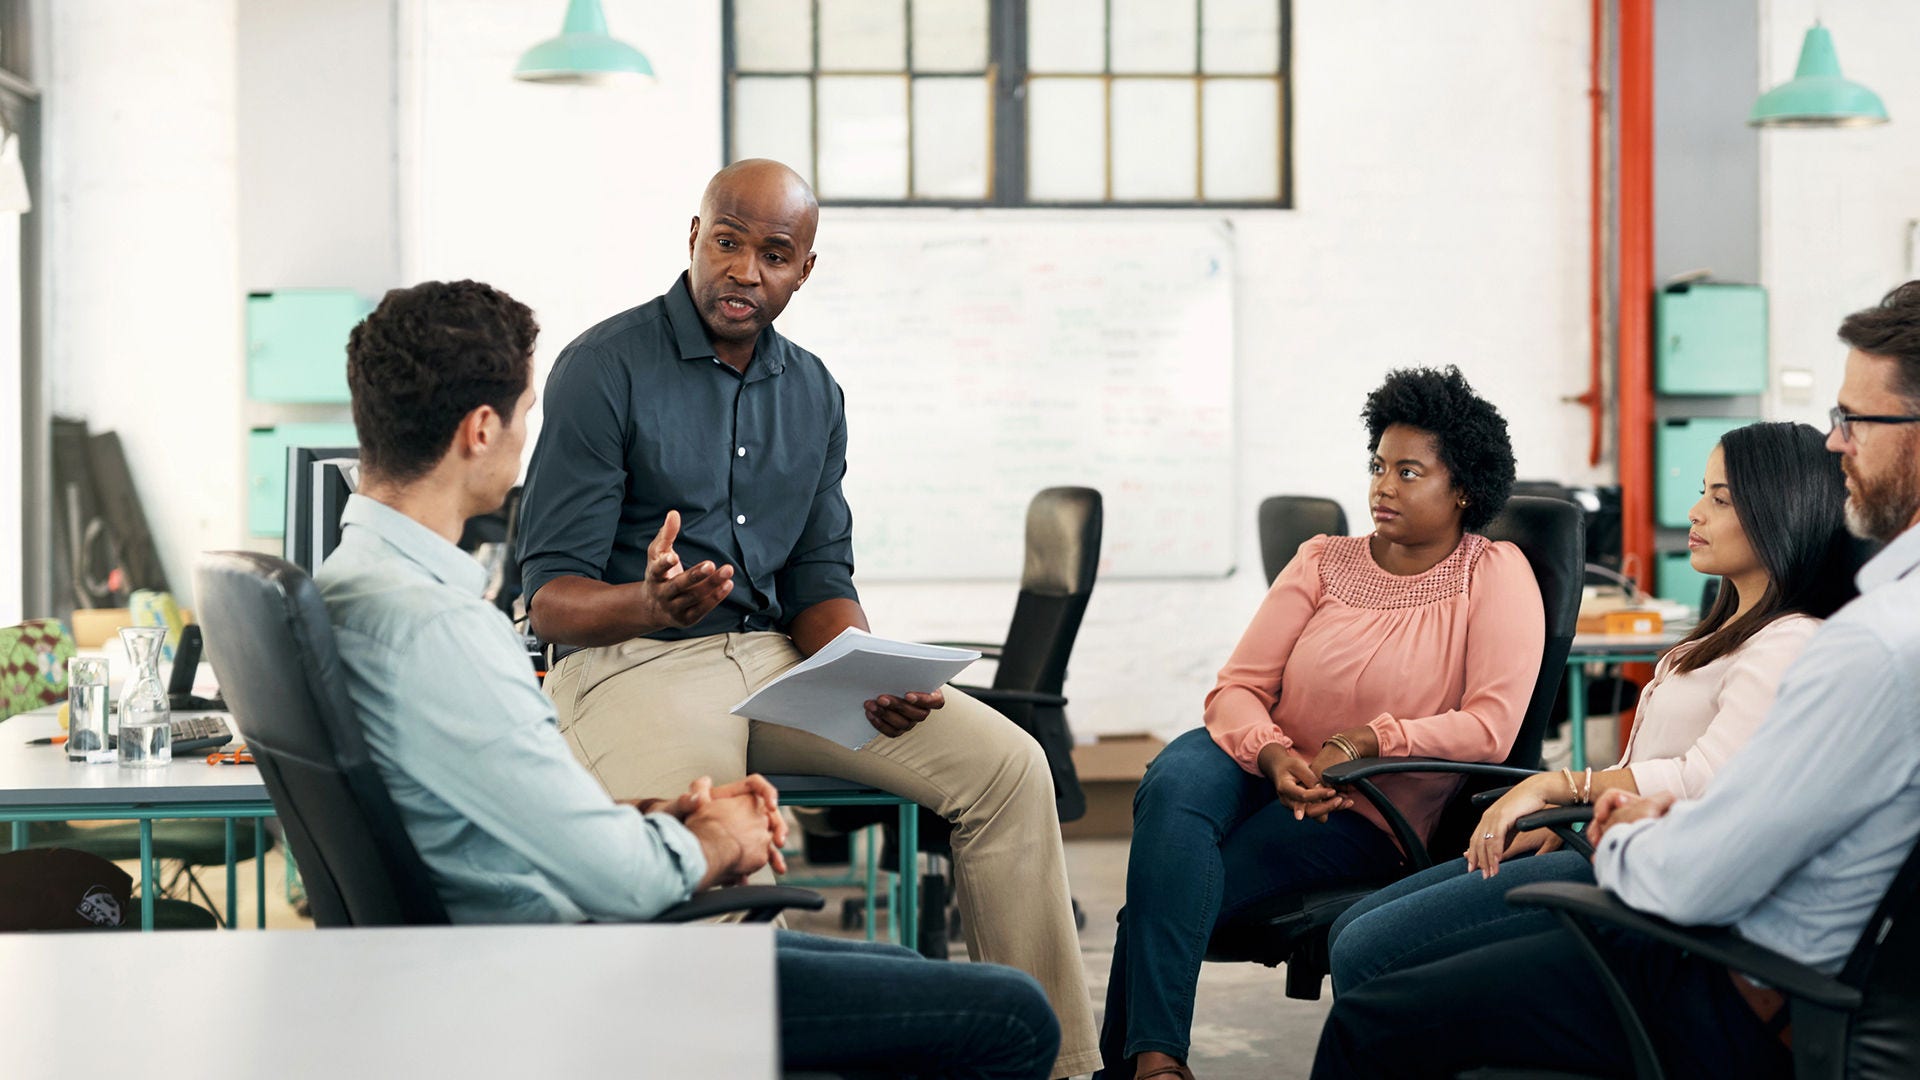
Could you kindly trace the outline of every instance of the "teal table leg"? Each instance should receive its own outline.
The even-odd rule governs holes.
[[[878,902],[878,861],[879,845],[876,841],[876,831],[873,825],[859,831],[859,838],[865,847],[865,893],[867,905],[867,913],[865,921],[865,941],[872,942],[876,939],[878,918],[875,908]],[[891,906],[888,919],[893,919]]]
[[[228,929],[237,929],[237,853],[234,818],[224,818],[224,846],[226,877],[226,905],[225,920]]]
[[[29,842],[28,833],[28,824],[23,821],[14,821],[11,828],[11,850],[16,851],[25,850]]]
[[[256,928],[265,930],[265,913],[266,880],[264,867],[265,837],[264,822],[262,818],[254,817],[254,854],[256,885]]]
[[[152,931],[154,927],[154,902],[155,872],[152,848],[152,819],[142,818],[140,823],[141,913],[142,931]]]
[[[1568,717],[1572,770],[1582,771],[1587,767],[1586,752],[1586,730],[1587,679],[1584,661],[1569,665],[1567,682],[1568,696]]]
[[[908,801],[900,807],[901,822],[900,881],[900,943],[909,948],[918,949],[917,925],[919,920],[918,895],[918,805]]]

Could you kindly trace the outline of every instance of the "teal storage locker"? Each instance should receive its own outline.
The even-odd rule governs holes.
[[[1668,552],[1657,555],[1656,595],[1663,599],[1681,602],[1698,610],[1705,585],[1711,577],[1692,568],[1688,552]]]
[[[1665,289],[1657,294],[1655,308],[1656,337],[1655,358],[1657,392],[1671,395],[1735,395],[1764,393],[1768,382],[1768,314],[1766,290],[1757,285],[1694,283]]]
[[[1713,448],[1727,431],[1756,422],[1754,418],[1695,418],[1667,420],[1657,425],[1655,436],[1655,521],[1661,527],[1684,528],[1688,526],[1688,513],[1699,497],[1706,462]]]
[[[251,429],[248,439],[248,524],[250,534],[259,537],[281,537],[285,533],[287,448],[299,446],[337,448],[357,446],[357,433],[352,423],[291,423]]]
[[[248,368],[248,396],[256,401],[283,403],[348,403],[349,395],[346,374],[346,346],[351,330],[374,306],[355,292],[339,289],[287,289],[249,295],[247,300]]]

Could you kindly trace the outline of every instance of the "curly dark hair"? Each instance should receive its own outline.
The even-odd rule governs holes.
[[[1888,292],[1877,305],[1853,313],[1844,320],[1839,331],[1840,339],[1853,348],[1870,355],[1891,358],[1897,361],[1896,391],[1910,400],[1920,401],[1920,279],[1904,283]]]
[[[404,482],[423,476],[442,459],[461,421],[478,406],[489,405],[511,424],[517,402],[532,378],[532,348],[539,329],[528,307],[487,284],[466,280],[451,283],[434,281],[389,291],[374,312],[352,330],[347,347],[347,370],[363,468],[385,479]]]
[[[1376,451],[1386,428],[1399,423],[1427,432],[1434,438],[1441,463],[1449,470],[1454,488],[1468,501],[1462,512],[1462,526],[1469,531],[1480,531],[1498,515],[1511,493],[1517,470],[1506,421],[1492,404],[1476,395],[1456,366],[1441,369],[1410,368],[1391,371],[1382,385],[1368,396],[1361,415],[1369,430],[1369,452]]]

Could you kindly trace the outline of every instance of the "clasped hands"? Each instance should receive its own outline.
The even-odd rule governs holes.
[[[695,779],[684,794],[670,800],[657,798],[622,800],[643,814],[665,813],[679,820],[700,839],[709,857],[708,876],[701,886],[737,884],[767,865],[782,875],[788,870],[781,850],[788,838],[788,827],[778,808],[778,792],[762,775],[752,774],[745,779],[716,787],[708,776]]]
[[[1353,759],[1335,745],[1324,745],[1311,761],[1292,748],[1279,743],[1272,743],[1262,749],[1257,760],[1258,767],[1273,785],[1279,801],[1293,810],[1296,820],[1313,819],[1324,823],[1334,811],[1353,807],[1353,800],[1322,781],[1327,768]],[[1377,738],[1369,728],[1360,728],[1342,734],[1365,753],[1377,753]]]

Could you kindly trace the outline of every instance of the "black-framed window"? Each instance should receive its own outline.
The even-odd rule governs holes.
[[[814,184],[823,202],[850,205],[1285,207],[1291,205],[1290,0],[727,0],[723,8],[726,160],[769,156],[793,165]]]

